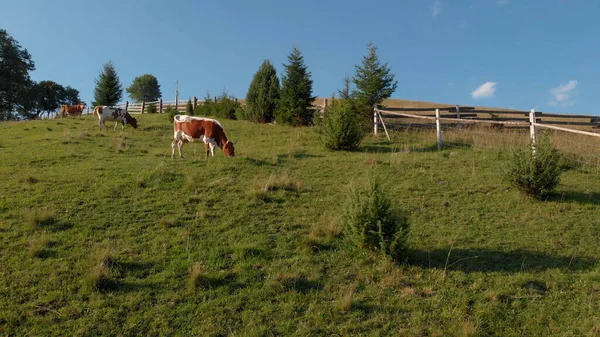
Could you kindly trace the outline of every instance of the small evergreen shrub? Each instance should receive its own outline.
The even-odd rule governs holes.
[[[152,114],[154,114],[158,112],[155,104],[149,104],[146,108],[146,112]]]
[[[390,200],[386,196],[383,188],[377,180],[370,180],[364,185],[351,188],[346,204],[343,208],[342,219],[344,234],[358,246],[389,256],[398,261],[404,257],[409,229],[408,219],[402,211],[394,208]]]
[[[191,99],[188,99],[186,106],[186,114],[189,115],[193,116],[194,115],[194,111],[193,106]]]
[[[224,92],[213,101],[213,100],[209,98],[205,100],[202,104],[198,105],[194,111],[195,114],[199,116],[209,116],[214,117],[218,119],[232,119],[234,120],[238,118],[237,113],[238,109],[241,109],[241,105],[236,101],[234,97]]]
[[[321,142],[328,148],[334,150],[354,150],[358,148],[364,136],[364,132],[361,123],[360,111],[354,101],[350,99],[339,102],[334,102],[325,110],[323,118],[318,117],[319,121],[315,123],[317,126],[316,130],[320,135]]]
[[[174,116],[178,114],[178,111],[172,106],[167,106],[164,110],[165,114],[168,116],[169,120],[169,122],[173,123],[174,119]]]
[[[537,143],[534,154],[531,146],[526,149],[521,149],[513,151],[507,165],[506,177],[510,182],[513,185],[523,192],[538,199],[544,199],[551,195],[558,184],[560,179],[560,175],[564,170],[564,165],[562,165],[562,157],[558,151],[553,147],[548,138],[545,138]]]

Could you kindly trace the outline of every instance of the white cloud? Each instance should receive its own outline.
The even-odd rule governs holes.
[[[480,86],[471,93],[473,99],[477,100],[478,99],[487,98],[493,96],[496,90],[496,87],[497,83],[495,82],[490,82],[488,81]]]
[[[499,6],[501,6],[505,5],[509,3],[509,0],[498,0],[496,1]]]
[[[433,7],[432,8],[432,16],[435,17],[436,17],[441,13],[442,9],[442,4],[440,0],[436,0]]]
[[[554,96],[554,100],[550,101],[549,103],[554,106],[559,105],[565,107],[571,106],[576,102],[570,99],[571,96],[576,87],[578,82],[575,80],[571,80],[566,84],[561,84],[557,87],[550,89],[550,93]]]

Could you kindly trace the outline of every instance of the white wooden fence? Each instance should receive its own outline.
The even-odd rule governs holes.
[[[389,141],[390,139],[388,131],[382,117],[382,113],[388,115],[431,120],[435,121],[437,138],[437,145],[440,150],[443,146],[443,137],[442,126],[444,121],[459,123],[482,123],[502,125],[518,125],[525,126],[529,125],[531,138],[533,146],[535,147],[537,140],[537,128],[545,128],[600,138],[600,133],[591,132],[559,127],[538,122],[536,118],[536,113],[533,108],[529,113],[529,122],[513,121],[478,120],[474,119],[466,119],[441,117],[440,109],[435,109],[435,117],[411,114],[403,113],[375,108],[374,111],[374,134],[377,135],[379,131],[378,127],[380,123],[383,127],[386,135]]]

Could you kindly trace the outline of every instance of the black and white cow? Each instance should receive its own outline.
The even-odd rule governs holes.
[[[137,128],[137,119],[132,117],[125,109],[113,107],[105,106],[98,106],[94,108],[94,113],[99,117],[99,122],[98,124],[101,131],[103,126],[106,130],[106,120],[112,121],[116,121],[114,129],[116,129],[117,125],[121,123],[123,129],[125,124],[129,124],[135,128]]]

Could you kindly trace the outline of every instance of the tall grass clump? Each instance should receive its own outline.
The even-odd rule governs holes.
[[[510,182],[514,186],[526,194],[539,199],[545,199],[553,193],[560,180],[560,175],[564,170],[562,163],[562,156],[553,146],[547,137],[539,141],[535,148],[535,153],[531,147],[512,151],[510,158],[507,164],[506,177]]]
[[[346,203],[342,209],[342,219],[344,234],[358,246],[375,252],[379,252],[397,261],[401,260],[406,249],[406,243],[409,231],[409,222],[404,212],[394,207],[389,198],[385,195],[385,191],[377,179],[370,179],[365,183],[351,187]]]
[[[361,126],[360,108],[352,99],[338,102],[333,101],[331,106],[326,109],[322,120],[317,123],[316,129],[320,136],[321,143],[326,147],[333,150],[354,150],[358,148],[364,136],[363,128]]]

